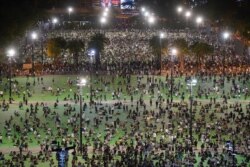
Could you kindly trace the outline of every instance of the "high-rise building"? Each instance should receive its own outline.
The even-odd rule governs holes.
[[[185,4],[190,6],[192,8],[206,4],[208,1],[209,0],[184,0],[184,2]]]

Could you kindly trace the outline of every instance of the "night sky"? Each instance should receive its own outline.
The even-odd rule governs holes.
[[[0,29],[0,43],[1,47],[8,43],[12,40],[16,38],[17,35],[21,35],[26,29],[38,19],[43,17],[45,12],[44,11],[53,7],[58,7],[65,8],[66,5],[73,4],[74,0],[36,0],[0,0],[0,18],[1,22]],[[198,12],[214,21],[219,19],[224,20],[227,25],[236,21],[239,22],[243,22],[249,26],[250,22],[250,4],[249,0],[244,0],[240,3],[235,0],[208,0],[207,4],[194,9],[197,13]],[[176,4],[182,4],[175,0],[141,0],[137,2],[140,4],[145,4],[151,7],[158,15],[171,18],[174,15]],[[233,24],[228,26],[234,26]]]

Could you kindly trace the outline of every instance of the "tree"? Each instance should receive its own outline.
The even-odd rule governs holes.
[[[190,46],[191,51],[193,52],[197,60],[196,59],[197,67],[197,72],[198,70],[201,66],[201,59],[205,57],[204,56],[208,55],[213,53],[214,49],[213,46],[210,45],[206,43],[202,42],[195,42],[194,44]]]
[[[60,56],[62,51],[65,47],[66,46],[66,42],[63,38],[59,37],[57,38],[52,38],[47,41],[47,53],[48,57],[49,57],[55,60],[61,57],[58,56]]]
[[[189,49],[187,41],[183,38],[178,38],[180,39],[177,39],[174,41],[174,45],[178,50],[179,64],[181,72],[182,71],[184,70],[184,58],[185,54],[188,54],[189,53]]]
[[[108,37],[107,39],[104,34],[102,34],[98,33],[91,37],[91,39],[88,45],[88,48],[92,48],[95,49],[96,53],[95,57],[95,61],[96,67],[101,64],[100,57],[100,55],[104,49],[105,45],[109,43]]]
[[[167,52],[168,41],[164,38],[162,39],[161,40],[159,36],[154,36],[149,40],[149,44],[152,49],[153,53],[154,54],[156,58],[155,63],[156,61],[156,67],[157,69],[161,69],[162,54]]]
[[[67,48],[68,48],[70,53],[73,54],[74,64],[77,64],[78,66],[79,52],[81,52],[82,51],[83,53],[85,49],[85,45],[84,41],[77,39],[75,39],[70,41],[67,44]]]

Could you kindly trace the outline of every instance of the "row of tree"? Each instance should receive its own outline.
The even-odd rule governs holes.
[[[171,48],[174,47],[178,50],[178,54],[175,56],[178,56],[179,61],[179,66],[182,72],[184,69],[184,57],[188,55],[193,55],[196,60],[197,65],[197,69],[201,68],[202,62],[201,60],[206,56],[210,55],[214,52],[214,48],[213,46],[203,42],[196,42],[191,45],[189,45],[187,41],[185,39],[181,38],[177,39],[170,44],[170,42],[166,39],[160,39],[160,37],[158,36],[153,36],[150,40],[150,42],[149,43],[157,59],[156,61],[158,65],[158,68],[160,68],[161,58],[162,55],[170,55],[171,53]]]
[[[183,38],[177,39],[171,43],[166,39],[160,39],[159,36],[154,36],[150,39],[149,44],[153,51],[155,58],[156,65],[160,68],[161,59],[161,55],[167,55],[172,54],[168,51],[170,51],[170,47],[174,47],[178,50],[178,54],[177,54],[179,62],[179,66],[181,70],[184,70],[184,64],[185,56],[189,55],[193,56],[196,60],[197,64],[197,69],[201,67],[202,63],[202,59],[206,56],[213,55],[214,50],[213,46],[203,42],[196,42],[191,45],[189,45],[187,41]],[[72,56],[75,64],[77,65],[79,61],[79,57],[82,53],[86,53],[86,49],[95,49],[95,64],[99,65],[101,61],[100,60],[100,55],[104,49],[104,46],[109,43],[108,37],[107,39],[104,34],[98,33],[91,37],[90,41],[87,43],[81,39],[75,39],[67,41],[63,37],[52,38],[47,41],[47,53],[48,57],[56,61],[61,59],[63,53],[67,50]]]
[[[65,39],[61,37],[51,38],[47,41],[47,56],[55,61],[59,60],[62,58],[62,54],[66,51],[68,51],[73,57],[74,64],[76,64],[77,65],[79,61],[79,56],[83,54],[81,53],[86,53],[86,48],[89,49],[94,49],[95,51],[95,64],[100,64],[100,55],[104,48],[105,44],[109,43],[108,42],[108,39],[106,38],[104,34],[101,34],[99,33],[94,35],[88,43],[85,42],[88,42],[81,39],[79,39],[65,40]]]

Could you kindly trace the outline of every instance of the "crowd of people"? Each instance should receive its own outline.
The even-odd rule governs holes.
[[[197,164],[195,155],[201,158],[198,166],[202,166],[206,162],[211,166],[231,166],[238,161],[232,156],[232,148],[226,146],[227,142],[234,143],[234,152],[245,157],[244,161],[238,165],[245,166],[249,165],[249,149],[250,145],[249,132],[250,103],[248,102],[249,96],[249,75],[228,76],[226,81],[227,89],[222,88],[222,78],[210,76],[200,76],[200,82],[193,94],[194,98],[193,121],[193,153],[190,152],[189,124],[190,120],[188,93],[190,88],[186,85],[189,80],[188,76],[182,80],[176,79],[173,85],[174,103],[170,99],[170,78],[160,79],[159,77],[138,75],[134,78],[130,75],[118,76],[94,76],[91,94],[94,102],[89,103],[90,94],[84,96],[83,116],[84,122],[82,133],[84,137],[83,154],[80,160],[77,156],[81,152],[79,144],[79,120],[80,116],[78,111],[79,93],[77,89],[73,89],[78,79],[70,76],[64,84],[54,79],[44,81],[44,75],[34,79],[27,77],[25,85],[20,84],[16,78],[14,92],[17,99],[12,105],[3,99],[1,103],[2,112],[11,112],[13,105],[18,107],[10,118],[4,121],[4,128],[1,135],[2,143],[8,142],[20,149],[9,154],[10,160],[2,155],[2,163],[7,166],[16,165],[23,165],[25,161],[29,161],[34,166],[45,161],[50,162],[50,166],[58,165],[52,157],[52,144],[55,140],[61,147],[76,146],[71,159],[72,166],[176,166]],[[32,99],[39,92],[54,97],[55,101]],[[33,155],[29,145],[34,144],[40,145],[40,153]],[[3,82],[4,92],[7,92],[7,82]]]
[[[0,65],[1,78],[0,82],[1,100],[0,108],[3,113],[10,112],[11,114],[2,124],[0,139],[0,164],[4,166],[25,166],[28,162],[29,166],[37,166],[41,163],[47,162],[50,166],[57,166],[53,152],[71,147],[70,156],[64,158],[75,167],[94,166],[115,167],[150,167],[191,166],[196,165],[201,167],[205,165],[226,167],[237,166],[247,167],[250,163],[250,120],[250,75],[249,56],[245,54],[240,56],[235,53],[235,47],[233,42],[223,43],[215,31],[196,30],[140,29],[133,29],[129,28],[122,31],[118,28],[102,30],[97,29],[77,30],[55,30],[44,33],[41,41],[23,45],[19,54],[28,57],[35,53],[36,62],[40,61],[39,57],[45,53],[47,40],[52,38],[61,37],[66,40],[81,39],[87,43],[95,33],[104,33],[109,41],[101,54],[101,65],[97,69],[89,62],[87,54],[89,48],[86,47],[77,66],[69,61],[70,54],[66,49],[62,53],[63,61],[57,63],[50,61],[45,62],[32,76],[24,72],[22,65],[13,63],[12,68],[13,73],[12,86],[12,104],[8,100],[9,80],[8,76],[9,68],[7,63]],[[149,42],[152,37],[159,35],[159,32],[165,32],[166,36],[170,43],[179,38],[184,38],[190,46],[197,41],[202,41],[212,45],[215,49],[213,56],[204,56],[198,68],[196,58],[188,54],[184,56],[184,69],[180,69],[178,57],[171,58],[167,55],[163,55],[162,64],[162,76],[156,76],[159,72],[159,64],[155,65],[156,57]],[[75,88],[79,78],[70,75],[66,80],[57,80],[58,76],[45,76],[49,74],[88,74],[92,71],[89,92],[83,98],[83,115],[79,115],[79,103],[80,99],[79,90]],[[81,116],[84,121],[82,129],[84,145],[80,149],[79,133],[80,129],[79,120]],[[187,85],[193,75],[197,76],[198,82],[193,91]],[[6,153],[1,149],[3,143],[8,143],[17,149],[11,150]],[[172,67],[174,80],[169,76]],[[14,77],[18,75],[27,76],[21,79]],[[190,125],[192,129],[192,141],[190,134]],[[49,97],[42,100],[41,95]],[[39,145],[38,149],[31,145]],[[174,98],[172,103],[171,94]]]

